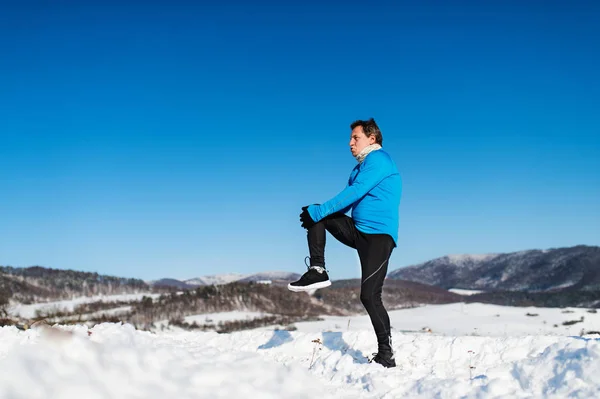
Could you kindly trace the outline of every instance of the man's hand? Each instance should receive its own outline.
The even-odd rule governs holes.
[[[301,226],[306,229],[308,229],[317,223],[312,219],[312,218],[307,210],[308,206],[304,206],[303,208],[302,206],[302,212],[300,215]]]

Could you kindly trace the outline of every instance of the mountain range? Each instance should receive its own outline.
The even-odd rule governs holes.
[[[449,255],[420,264],[389,271],[384,293],[390,301],[401,306],[406,303],[433,303],[463,301],[475,301],[523,306],[588,306],[595,307],[600,304],[600,247],[579,245],[574,247],[524,251],[499,254],[465,255]],[[271,286],[283,287],[301,276],[296,273],[272,271],[244,275],[232,273],[206,276],[184,280],[168,279],[147,282],[137,279],[128,279],[70,270],[50,269],[38,266],[24,268],[0,267],[0,296],[24,303],[84,296],[153,292],[158,293],[189,290],[232,283],[269,282]],[[329,293],[321,289],[314,295],[332,303],[341,303],[349,298],[354,298],[360,289],[360,279],[334,281]],[[483,293],[469,297],[448,293],[449,289],[477,290]],[[394,279],[405,283],[394,284]]]
[[[149,281],[148,284],[153,287],[171,287],[181,289],[192,289],[199,286],[216,285],[222,285],[237,282],[243,283],[246,282],[269,282],[272,284],[287,284],[298,279],[300,275],[296,273],[277,271],[270,271],[251,274],[247,274],[231,273],[205,276],[184,280],[179,280],[168,278],[164,278],[159,280]]]
[[[18,268],[7,266],[0,266],[0,296],[8,297],[23,303],[32,303],[40,300],[66,298],[78,296],[108,295],[133,293],[145,291],[149,291],[149,287],[146,283],[139,279],[125,278],[103,275],[96,273],[56,269],[35,266],[24,268]]]
[[[539,250],[531,250],[499,254],[473,255],[449,255],[420,264],[397,269],[388,274],[388,278],[413,281],[436,286],[446,289],[454,288],[474,290],[497,291],[546,292],[569,291],[600,291],[600,246],[580,246]]]
[[[416,282],[445,289],[460,289],[484,291],[554,292],[564,290],[574,290],[593,291],[600,290],[600,246],[580,246],[539,250],[528,250],[508,253],[492,254],[468,254],[444,256],[419,264],[396,269],[388,273],[388,280],[402,280]],[[286,284],[299,278],[300,274],[284,272],[265,272],[248,275],[238,274],[225,274],[206,276],[185,280],[163,279],[149,282],[150,286],[161,287],[191,288],[207,285],[221,285],[233,282],[243,282],[267,280],[275,284]]]

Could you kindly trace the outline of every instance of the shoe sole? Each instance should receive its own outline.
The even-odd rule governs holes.
[[[306,286],[294,286],[290,284],[288,284],[288,288],[290,291],[297,292],[301,292],[308,291],[316,289],[323,288],[327,287],[331,285],[331,281],[327,280],[322,282],[316,283]]]

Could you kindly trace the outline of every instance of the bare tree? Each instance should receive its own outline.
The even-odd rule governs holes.
[[[0,317],[8,317],[8,313],[9,297],[7,293],[3,291],[0,291]]]

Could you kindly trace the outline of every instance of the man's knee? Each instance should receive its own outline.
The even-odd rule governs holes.
[[[322,222],[325,226],[326,228],[330,228],[339,224],[339,221],[347,217],[347,216],[343,214],[338,212],[330,215],[320,220],[319,222]]]
[[[361,303],[367,308],[371,306],[373,302],[372,295],[364,292],[361,292],[360,299]]]

